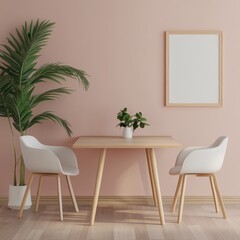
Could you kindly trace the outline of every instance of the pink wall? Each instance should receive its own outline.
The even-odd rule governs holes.
[[[3,43],[8,33],[13,31],[16,26],[20,26],[25,20],[38,19],[47,19],[57,22],[53,34],[47,46],[42,53],[41,63],[59,61],[84,69],[90,76],[91,86],[88,92],[83,92],[75,81],[69,81],[68,85],[76,90],[72,95],[63,97],[57,101],[41,107],[52,109],[71,123],[74,134],[71,140],[60,127],[49,122],[33,127],[29,132],[37,137],[43,142],[51,144],[62,144],[70,146],[79,135],[121,135],[121,130],[116,127],[116,113],[126,105],[131,112],[142,111],[147,117],[151,125],[143,130],[137,130],[136,135],[172,135],[184,146],[210,144],[216,137],[227,134],[230,138],[229,147],[223,169],[218,175],[223,195],[240,195],[240,188],[236,186],[240,179],[239,171],[240,165],[239,145],[240,123],[240,69],[239,65],[240,53],[240,0],[170,0],[166,1],[160,0],[123,0],[119,1],[105,0],[94,0],[90,1],[76,0],[63,1],[55,0],[16,1],[0,0],[0,42]],[[164,34],[165,30],[223,30],[223,58],[224,104],[222,108],[196,107],[188,107],[168,108],[164,106]],[[151,194],[143,150],[109,150],[107,157],[101,192],[102,195],[147,195]],[[97,150],[75,150],[79,160],[80,174],[72,180],[77,195],[89,195],[93,193],[98,154]],[[0,197],[7,196],[8,186],[12,181],[12,162],[11,141],[7,121],[0,118]],[[174,190],[177,179],[168,175],[169,168],[174,164],[177,153],[181,149],[156,150],[158,162],[161,185],[163,195],[172,195]],[[210,188],[207,180],[200,179],[193,179],[187,187],[187,194],[192,195],[203,194],[210,195]],[[54,179],[45,179],[49,184],[45,185],[44,194],[48,195],[52,194],[52,188],[56,189]],[[65,185],[62,193],[67,194]]]

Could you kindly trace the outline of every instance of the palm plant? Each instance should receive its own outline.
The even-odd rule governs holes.
[[[36,22],[31,21],[29,25],[26,21],[21,29],[16,29],[15,35],[11,34],[7,39],[8,44],[3,44],[0,53],[0,59],[1,63],[0,68],[0,116],[7,118],[10,127],[13,145],[14,159],[14,173],[13,186],[19,185],[21,186],[25,185],[25,166],[21,154],[18,159],[14,141],[15,137],[14,134],[16,129],[19,135],[25,135],[28,129],[36,124],[40,123],[44,120],[50,120],[59,124],[65,129],[68,135],[71,135],[70,125],[67,121],[50,111],[45,111],[39,114],[34,114],[34,109],[39,106],[42,102],[54,100],[62,94],[69,94],[71,89],[64,87],[59,87],[37,94],[33,93],[39,83],[43,83],[51,81],[60,84],[69,77],[76,79],[81,83],[85,90],[89,88],[89,83],[87,79],[87,75],[84,71],[59,63],[49,63],[37,68],[37,62],[40,52],[45,45],[48,39],[51,34],[54,23],[45,20],[41,21],[37,20]],[[19,168],[19,181],[17,181],[17,172]]]

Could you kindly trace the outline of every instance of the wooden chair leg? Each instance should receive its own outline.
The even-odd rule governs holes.
[[[66,175],[66,178],[68,187],[72,200],[73,204],[75,208],[75,211],[78,212],[79,212],[78,206],[76,200],[74,192],[72,186],[70,178],[70,176]]]
[[[39,180],[37,192],[36,203],[35,212],[38,212],[39,203],[40,199],[40,193],[42,182],[42,177],[40,174],[39,179]]]
[[[210,184],[211,184],[211,188],[213,196],[213,197],[215,208],[216,213],[220,212],[219,211],[218,202],[216,194],[216,191],[213,178],[212,176],[209,176]]]
[[[63,216],[62,201],[61,186],[60,175],[57,175],[58,190],[59,205],[60,213],[60,220],[63,221]]]
[[[148,149],[146,149],[146,154],[148,167],[150,180],[151,184],[152,191],[154,203],[154,206],[157,206],[156,193],[156,188],[154,184],[153,173],[152,165],[151,162],[150,157],[149,153],[150,154]]]
[[[182,219],[183,208],[184,204],[185,191],[186,185],[187,176],[184,174],[182,180],[181,194],[180,203],[178,217],[178,223],[181,223]]]
[[[178,181],[177,186],[173,200],[172,208],[172,212],[175,212],[175,210],[179,194],[181,187],[183,177],[184,176],[180,175]]]
[[[215,174],[212,175],[216,191],[218,197],[219,203],[222,213],[224,219],[228,218],[227,217],[227,216],[224,206],[222,198],[218,187],[217,180]]]
[[[29,180],[28,185],[25,191],[21,204],[19,211],[18,217],[20,217],[21,219],[23,212],[26,200],[28,195],[33,181],[34,175],[33,173],[32,173]]]

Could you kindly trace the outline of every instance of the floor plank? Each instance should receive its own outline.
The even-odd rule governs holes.
[[[164,204],[166,224],[163,226],[159,225],[159,217],[157,209],[151,204],[139,204],[139,202],[129,201],[107,201],[101,200],[96,215],[96,220],[94,226],[89,226],[91,210],[91,202],[78,202],[80,213],[75,213],[71,203],[66,203],[63,205],[64,217],[64,222],[59,222],[58,204],[43,204],[39,206],[39,212],[35,213],[33,208],[25,211],[21,220],[17,216],[17,211],[8,209],[7,205],[1,205],[0,210],[0,239],[3,240],[126,240],[198,240],[223,240],[227,239],[236,240],[240,239],[240,204],[229,204],[225,206],[228,214],[228,219],[222,219],[221,213],[215,213],[214,204],[204,204],[200,205],[194,204],[185,204],[182,223],[177,224],[177,212],[172,214],[170,204]]]

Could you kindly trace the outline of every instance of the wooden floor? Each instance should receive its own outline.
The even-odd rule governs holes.
[[[0,205],[0,239],[3,240],[101,240],[156,240],[158,239],[175,240],[187,239],[192,240],[196,239],[203,240],[207,239],[211,240],[240,240],[240,204],[236,204],[226,205],[228,216],[227,220],[222,219],[220,213],[215,213],[214,205],[206,204],[201,205],[193,204],[188,204],[184,205],[183,222],[177,225],[177,213],[170,213],[170,204],[164,204],[166,223],[164,226],[160,226],[158,212],[151,202],[144,204],[132,201],[101,201],[97,211],[95,226],[89,226],[90,215],[91,211],[91,202],[78,202],[80,213],[74,213],[72,204],[68,202],[63,205],[64,215],[64,221],[60,223],[57,204],[40,204],[39,209],[39,213],[35,213],[32,209],[24,211],[23,219],[17,218],[17,211],[8,209],[6,205]]]

